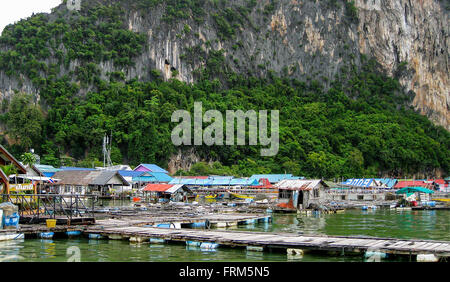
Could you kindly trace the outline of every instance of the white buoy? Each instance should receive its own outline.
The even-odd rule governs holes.
[[[287,254],[290,255],[298,255],[303,256],[304,252],[302,249],[295,249],[289,248],[291,249],[287,249]]]
[[[417,257],[417,262],[438,262],[439,259],[433,254],[418,254]]]

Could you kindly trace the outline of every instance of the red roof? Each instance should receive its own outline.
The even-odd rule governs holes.
[[[398,189],[406,187],[430,187],[433,185],[430,183],[426,183],[423,181],[398,181],[398,183],[393,187],[397,189]]]
[[[274,187],[269,181],[267,178],[262,178],[258,180],[260,185],[254,186],[250,186],[253,188],[263,188],[261,189],[267,188],[265,189],[269,188],[273,188]]]
[[[443,179],[428,179],[428,181],[433,181],[438,184],[445,184],[445,180]]]
[[[152,192],[164,192],[168,190],[169,189],[175,185],[165,184],[147,184],[143,190],[143,191]]]

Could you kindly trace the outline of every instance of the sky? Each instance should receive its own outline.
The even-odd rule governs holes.
[[[47,13],[51,11],[51,9],[59,5],[63,0],[0,0],[0,33],[3,31],[4,27],[21,19],[26,18],[30,16],[34,13],[47,12]]]

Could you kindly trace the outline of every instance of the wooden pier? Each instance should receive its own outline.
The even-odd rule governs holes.
[[[262,222],[271,222],[272,219],[270,215],[258,214],[216,214],[194,215],[191,216],[170,214],[164,215],[160,214],[156,216],[126,217],[114,218],[98,220],[96,222],[96,226],[101,226],[101,228],[134,226],[145,226],[163,224],[169,224],[178,225],[182,227],[189,227],[193,225],[201,226],[201,223],[204,223],[206,229],[213,228],[230,227],[245,224],[252,224]]]
[[[256,248],[262,250],[274,249],[299,250],[300,252],[309,251],[322,251],[344,253],[363,253],[376,251],[385,254],[415,256],[425,254],[432,254],[439,258],[448,258],[450,255],[450,242],[446,241],[418,240],[408,240],[387,238],[357,237],[325,236],[307,236],[288,233],[274,233],[208,230],[181,229],[146,227],[135,227],[127,226],[125,227],[112,227],[108,228],[88,227],[84,232],[88,234],[97,234],[107,238],[129,240],[133,242],[150,242],[153,240],[160,240],[166,242],[185,242],[191,246],[192,242],[207,243],[214,244],[220,246]]]

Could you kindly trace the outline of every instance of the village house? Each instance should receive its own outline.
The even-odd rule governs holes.
[[[325,190],[328,186],[325,182],[319,179],[315,180],[285,179],[274,185],[279,189],[278,202],[280,207],[295,209],[308,209],[313,205],[320,206],[326,199]]]
[[[110,197],[114,192],[121,193],[131,190],[131,186],[117,171],[81,170],[65,170],[56,172],[53,176],[54,179],[58,179],[58,181],[52,185],[54,193],[64,195],[70,195],[74,194],[79,195],[96,195],[102,197]]]
[[[134,189],[139,189],[150,183],[168,183],[174,179],[167,174],[163,172],[138,171],[120,170],[117,172],[123,177],[131,184]]]
[[[32,184],[16,183],[10,181],[10,175],[7,175],[0,167],[0,189],[3,193],[7,194],[14,193],[21,191],[34,191],[36,187]],[[12,165],[13,168],[15,168],[18,174],[26,174],[27,172],[26,168],[11,154],[2,146],[0,144],[0,166],[5,166]]]
[[[194,195],[191,190],[182,184],[170,185],[172,184],[147,184],[143,190],[145,197],[154,201],[167,202],[171,201],[176,202],[187,202],[188,198]]]

